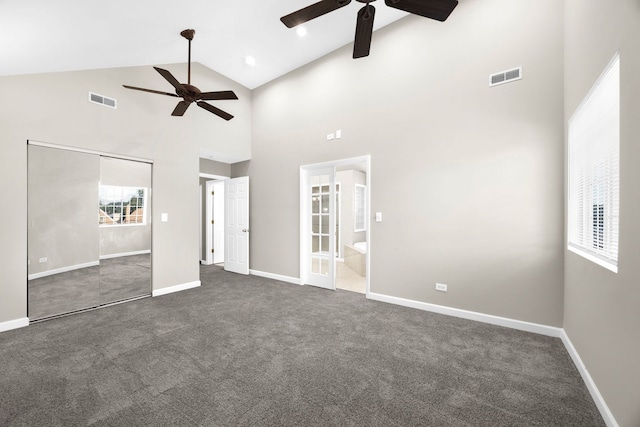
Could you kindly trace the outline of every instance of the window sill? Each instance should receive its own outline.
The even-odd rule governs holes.
[[[567,248],[570,251],[609,270],[615,273],[618,273],[618,267],[617,265],[596,256],[578,248],[568,245]]]

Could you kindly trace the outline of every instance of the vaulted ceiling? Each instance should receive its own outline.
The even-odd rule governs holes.
[[[197,30],[192,46],[192,59],[251,89],[259,86],[353,41],[358,9],[363,5],[355,1],[345,7],[306,23],[307,35],[299,36],[295,29],[288,29],[279,21],[280,17],[311,4],[317,0],[235,0],[231,1],[209,0],[109,0],[0,0],[0,76],[38,73],[176,63],[187,62],[187,41],[178,34],[187,27]],[[402,18],[406,13],[385,6],[383,2],[377,2],[374,30]],[[255,66],[247,65],[246,56],[255,58]],[[375,55],[375,32],[370,54]]]

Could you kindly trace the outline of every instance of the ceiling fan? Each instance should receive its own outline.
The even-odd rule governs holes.
[[[385,0],[385,4],[390,7],[439,21],[445,21],[458,4],[458,0]],[[353,59],[369,56],[374,21],[375,9],[370,3],[376,0],[355,0],[366,5],[358,11],[353,54]],[[323,0],[280,18],[287,27],[291,28],[348,5],[352,0]]]
[[[175,97],[184,98],[176,106],[171,115],[174,116],[183,116],[190,104],[194,102],[200,107],[228,121],[234,117],[234,116],[204,101],[213,100],[220,100],[239,99],[232,90],[212,92],[202,92],[196,87],[190,84],[191,60],[191,42],[196,31],[192,29],[186,29],[179,34],[189,41],[188,72],[188,79],[186,84],[180,82],[167,70],[154,66],[153,68],[175,88],[175,93],[166,92],[124,85],[125,88]]]

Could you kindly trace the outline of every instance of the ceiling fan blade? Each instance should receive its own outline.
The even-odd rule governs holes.
[[[198,97],[198,99],[205,100],[220,100],[239,99],[234,92],[230,90],[227,91],[207,92],[201,93]]]
[[[224,111],[205,102],[199,101],[201,102],[197,102],[197,105],[202,108],[215,114],[224,119],[228,121],[229,120],[233,118],[234,116]]]
[[[125,85],[122,86],[129,89],[131,89],[136,90],[153,93],[171,96],[175,97],[179,97],[177,94],[154,90],[136,87]]]
[[[153,68],[165,78],[171,85],[175,87],[178,94],[178,95],[182,96],[182,95],[185,91],[183,87],[168,70],[163,69],[154,66]]]
[[[185,101],[180,101],[177,105],[173,111],[171,115],[174,116],[183,116],[188,107],[191,104]]]
[[[330,12],[336,10],[349,4],[352,0],[322,0],[318,2],[292,13],[282,17],[280,19],[289,29],[306,22]]]
[[[357,16],[357,22],[355,36],[353,55],[354,59],[368,56],[369,55],[372,36],[375,12],[374,6],[368,4],[360,9]]]
[[[385,4],[390,7],[394,8],[425,17],[440,21],[445,21],[458,4],[458,0],[385,0]]]

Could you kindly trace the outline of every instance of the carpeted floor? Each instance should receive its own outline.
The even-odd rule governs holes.
[[[561,340],[368,300],[360,294],[339,290],[335,292],[228,273],[215,266],[202,267],[202,287],[155,298],[149,298],[40,323],[0,334],[0,426],[67,426],[86,425],[109,426],[288,426],[604,426],[603,422]]]

